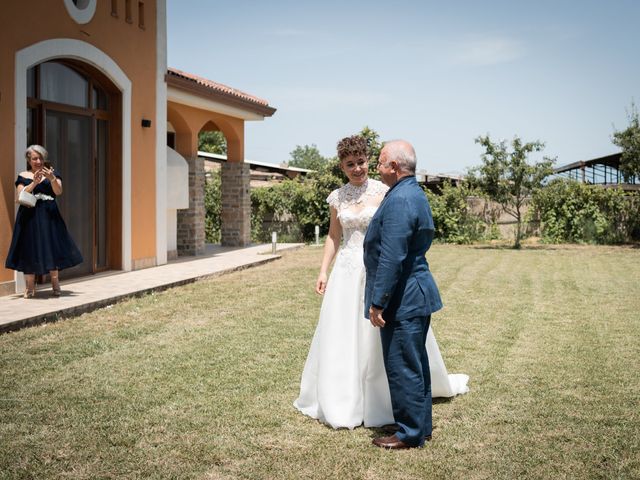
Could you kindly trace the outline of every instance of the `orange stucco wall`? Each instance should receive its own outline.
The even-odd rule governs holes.
[[[66,9],[63,0],[22,0],[1,3],[0,12],[0,260],[0,283],[13,280],[13,272],[3,268],[5,255],[9,247],[15,212],[14,196],[15,158],[22,155],[24,145],[14,149],[15,139],[14,133],[15,111],[14,103],[15,55],[17,51],[44,40],[68,38],[90,43],[112,59],[132,82],[131,117],[131,215],[132,261],[151,258],[156,256],[155,226],[156,220],[155,208],[156,196],[155,168],[156,123],[156,1],[144,0],[144,29],[138,26],[138,1],[132,1],[132,22],[125,20],[125,0],[116,0],[118,16],[112,16],[112,1],[98,0],[95,14],[90,22],[82,25],[75,22]],[[152,128],[141,128],[141,118],[153,119]],[[74,187],[66,184],[65,189]]]
[[[167,109],[168,120],[175,128],[177,140],[177,151],[186,157],[197,157],[198,134],[208,123],[212,123],[224,134],[227,141],[228,153],[227,157],[229,162],[244,162],[244,120],[213,112],[169,101]]]

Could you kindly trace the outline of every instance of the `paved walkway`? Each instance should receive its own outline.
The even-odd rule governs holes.
[[[271,243],[244,248],[223,247],[209,244],[206,254],[196,257],[182,257],[165,265],[131,272],[112,271],[102,274],[61,282],[62,295],[58,298],[53,297],[49,285],[38,291],[33,299],[25,299],[20,295],[0,296],[0,332],[14,330],[27,326],[81,314],[116,302],[129,297],[184,284],[265,263],[281,258],[278,252],[300,247],[304,244],[278,244],[276,255],[272,254]]]

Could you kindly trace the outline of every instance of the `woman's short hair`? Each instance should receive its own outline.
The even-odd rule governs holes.
[[[360,157],[364,156],[367,160],[369,156],[369,150],[367,142],[365,138],[359,135],[354,135],[349,137],[344,138],[338,142],[337,149],[338,157],[341,161],[350,156]]]
[[[33,144],[28,147],[25,152],[25,157],[27,160],[27,170],[31,170],[31,166],[29,161],[31,152],[35,152],[42,158],[43,162],[46,162],[48,157],[48,153],[46,149],[40,145]]]

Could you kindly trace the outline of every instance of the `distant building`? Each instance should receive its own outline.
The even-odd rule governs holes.
[[[442,185],[447,181],[457,188],[461,184],[464,179],[464,175],[454,174],[445,174],[441,173],[435,174],[429,174],[425,171],[419,171],[415,174],[419,184],[423,185],[423,187],[433,192],[438,193]]]
[[[555,168],[553,177],[572,179],[586,184],[599,185],[605,187],[614,187],[621,188],[625,190],[634,191],[640,190],[640,179],[635,177],[624,178],[619,170],[622,153],[613,154],[589,160],[585,160],[576,162]]]
[[[257,188],[271,185],[282,182],[286,179],[293,179],[299,177],[304,177],[313,171],[313,170],[274,164],[266,162],[261,162],[245,159],[244,163],[249,165],[250,173],[250,184],[251,188]],[[204,160],[204,168],[206,172],[220,169],[222,164],[227,162],[227,155],[214,154],[202,151],[198,151],[198,156]]]

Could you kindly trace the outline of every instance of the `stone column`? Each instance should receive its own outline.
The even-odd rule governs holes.
[[[222,209],[221,244],[227,246],[245,246],[250,244],[251,238],[250,170],[249,165],[243,162],[224,162],[222,166],[221,188],[222,192]]]
[[[190,157],[186,159],[189,166],[189,209],[178,210],[177,223],[177,246],[178,254],[182,256],[191,255],[200,255],[205,253],[205,215],[204,192],[205,177],[204,166],[204,159],[197,157]]]

